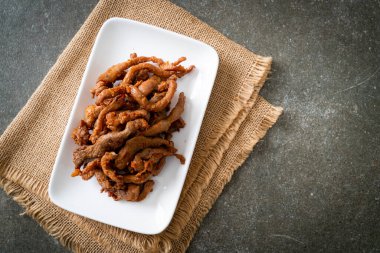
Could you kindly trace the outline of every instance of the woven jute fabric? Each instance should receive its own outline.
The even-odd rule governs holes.
[[[2,135],[0,139],[0,182],[3,189],[25,208],[25,212],[34,218],[48,233],[57,238],[64,245],[76,252],[182,252],[186,250],[200,223],[211,207],[234,172],[245,160],[255,145],[275,122],[282,112],[282,108],[274,107],[258,94],[265,81],[270,70],[271,58],[257,55],[228,39],[218,32],[179,7],[169,2],[161,0],[153,1],[120,1],[107,0],[100,1],[24,107]],[[220,62],[217,76],[182,193],[174,217],[166,230],[157,235],[144,235],[117,228],[88,219],[63,210],[50,202],[47,192],[49,179],[60,142],[95,38],[102,24],[110,17],[123,17],[154,25],[186,35],[202,41],[214,47],[219,54]]]

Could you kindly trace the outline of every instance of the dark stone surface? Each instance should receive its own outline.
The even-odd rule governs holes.
[[[279,121],[236,173],[205,219],[190,246],[189,252],[374,252],[380,252],[380,90],[380,1],[282,1],[186,1],[173,1],[233,40],[262,55],[271,55],[274,59],[272,75],[261,93],[270,101],[285,108],[285,112]],[[96,1],[8,1],[2,0],[0,4],[2,25],[0,29],[1,48],[0,127],[2,132],[27,100],[94,6]],[[49,236],[28,216],[18,216],[23,210],[2,192],[0,196],[0,252],[67,252],[56,241]]]

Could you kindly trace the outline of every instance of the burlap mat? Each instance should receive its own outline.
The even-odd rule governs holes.
[[[48,233],[57,238],[64,245],[77,252],[149,252],[160,251],[181,252],[185,251],[201,221],[211,207],[234,172],[244,161],[258,141],[275,122],[283,109],[271,105],[258,95],[270,69],[271,58],[258,56],[228,39],[184,10],[167,1],[116,1],[108,0],[99,2],[89,17],[59,58],[25,106],[2,135],[0,141],[0,182],[5,191],[24,207],[27,213],[37,220]],[[168,228],[159,235],[144,235],[127,231],[84,218],[61,209],[51,203],[47,193],[48,182],[62,135],[96,35],[104,21],[111,17],[123,17],[159,26],[203,41],[216,49],[220,58],[220,64],[216,80],[187,177],[174,218]]]

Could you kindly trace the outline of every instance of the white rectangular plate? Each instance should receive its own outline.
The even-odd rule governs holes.
[[[188,37],[153,26],[122,18],[112,18],[105,22],[99,32],[93,48],[70,116],[64,134],[56,159],[49,185],[49,195],[52,202],[61,208],[97,221],[132,231],[147,234],[156,234],[162,232],[169,224],[173,216],[184,183],[201,125],[217,72],[219,61],[216,51],[208,45]],[[185,155],[186,163],[182,166],[176,158],[169,157],[161,173],[152,179],[155,181],[154,190],[141,202],[115,201],[104,193],[100,193],[100,186],[94,177],[88,181],[84,181],[79,177],[72,178],[69,174],[73,171],[72,154],[77,147],[70,136],[73,130],[83,117],[86,106],[94,103],[89,91],[95,84],[97,77],[112,65],[126,60],[133,51],[142,56],[156,56],[165,60],[174,61],[183,56],[188,57],[183,66],[195,65],[196,67],[191,73],[178,80],[178,88],[172,104],[176,102],[179,93],[183,91],[186,96],[186,104],[183,116],[187,126],[179,132],[174,134],[173,140],[179,153]]]

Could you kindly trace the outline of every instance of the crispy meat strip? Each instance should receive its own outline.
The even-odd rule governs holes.
[[[153,147],[166,146],[167,148],[175,150],[176,153],[176,149],[173,147],[173,143],[171,141],[159,138],[150,138],[142,136],[136,136],[127,141],[123,148],[120,150],[118,155],[115,161],[116,168],[120,169],[121,170],[127,167],[128,163],[131,162],[134,156],[137,152],[141,150],[149,147]]]
[[[99,115],[97,120],[96,120],[92,135],[91,134],[90,141],[94,144],[98,138],[102,135],[106,133],[105,124],[105,120],[107,113],[118,110],[124,106],[125,104],[125,96],[121,95],[121,96],[116,97],[110,104],[103,108]]]
[[[167,155],[160,153],[156,153],[158,154],[154,154],[146,161],[144,161],[144,170],[137,173],[137,175],[139,174],[148,173],[152,174],[154,167],[158,164],[161,159],[162,158],[167,156]]]
[[[149,114],[146,110],[142,109],[137,109],[139,110],[131,110],[121,111],[111,112],[106,115],[106,122],[107,128],[108,128],[112,131],[116,131],[120,130],[120,128],[128,122],[134,120],[138,118],[143,118],[147,120],[149,120]]]
[[[91,95],[92,93],[92,97],[97,96],[104,90],[112,87],[112,83],[108,83],[103,81],[98,81],[95,86],[91,89],[90,90]]]
[[[153,191],[154,181],[150,180],[148,180],[143,186],[143,190],[141,191],[139,196],[137,200],[137,201],[141,201],[147,197],[145,196],[149,195],[147,194]]]
[[[164,166],[166,161],[166,157],[163,157],[158,163],[156,167],[153,169],[152,174],[154,176],[158,175],[161,171]]]
[[[134,65],[140,64],[146,62],[151,61],[158,64],[162,64],[163,63],[162,59],[161,59],[154,57],[146,57],[142,56],[140,57],[135,57],[128,60],[124,62],[114,65],[109,68],[102,74],[98,77],[98,80],[96,86],[92,89],[90,91],[93,96],[97,96],[105,89],[112,87],[112,83],[116,81],[120,76],[124,74],[125,70],[129,68]]]
[[[141,83],[142,84],[138,86],[138,88],[143,95],[146,96],[150,94],[158,85],[161,81],[161,78],[157,76],[154,75],[145,81]]]
[[[171,78],[168,82],[169,82],[169,86],[168,90],[163,98],[158,101],[154,103],[150,101],[142,94],[138,88],[131,86],[131,95],[133,98],[140,106],[148,111],[152,111],[156,112],[164,110],[170,102],[175,93],[175,92],[177,88],[177,84],[175,80],[175,78]]]
[[[163,98],[165,97],[166,93],[167,92],[162,92],[160,93],[154,93],[154,94],[150,100],[148,101],[152,103],[157,103],[159,101]]]
[[[94,174],[97,169],[101,169],[100,163],[100,159],[98,158],[97,158],[87,164],[83,170],[81,172],[81,176],[83,180],[88,180],[93,177]]]
[[[90,136],[89,129],[85,121],[81,119],[80,124],[77,128],[74,129],[71,135],[72,138],[75,142],[77,144],[81,146],[81,145],[85,145],[89,144],[89,140]]]
[[[167,117],[167,112],[165,111],[161,111],[159,112],[153,112],[151,113],[151,117],[149,123],[151,125],[153,125],[163,119]]]
[[[165,152],[161,152],[151,153],[149,156],[148,160],[144,161],[142,161],[143,165],[143,166],[142,170],[138,171],[138,172],[135,176],[136,179],[144,178],[149,175],[149,176],[153,176],[158,174],[161,171],[163,164],[160,164],[166,162],[161,160],[165,158],[165,157],[173,155],[180,160],[181,164],[185,164],[185,158],[181,155],[177,154],[173,154],[173,152],[163,151]]]
[[[180,154],[175,154],[176,157],[179,161],[180,159],[180,163],[182,164],[185,164],[185,160],[186,161],[184,156]]]
[[[130,194],[134,192],[136,188],[132,188],[128,189],[128,185],[124,185],[120,186],[117,185],[113,182],[104,174],[102,170],[95,170],[95,175],[96,179],[102,188],[101,188],[100,192],[104,192],[104,191],[108,193],[108,196],[112,197],[115,200],[125,199],[126,200],[133,199],[129,197],[125,197],[126,192],[131,192],[127,195],[132,195]]]
[[[157,90],[158,92],[162,92],[167,90],[169,86],[168,87],[168,83],[165,79],[165,81],[163,81],[157,86]]]
[[[160,66],[163,70],[170,71],[174,71],[177,73],[178,77],[181,77],[192,71],[195,67],[196,66],[192,65],[188,68],[182,67],[184,66],[179,65],[180,63],[186,60],[186,57],[180,57],[178,60],[172,63],[168,62],[166,62],[162,64],[160,64]]]
[[[133,66],[131,67],[126,75],[120,85],[122,86],[126,86],[131,85],[134,80],[137,73],[139,71],[142,69],[147,69],[154,74],[162,78],[167,78],[176,73],[173,71],[166,71],[156,66],[149,63],[144,62]]]
[[[175,66],[179,65],[181,62],[186,61],[187,58],[185,57],[181,57],[176,61],[171,64],[174,66]],[[164,67],[163,67],[164,69],[166,68]]]
[[[100,105],[104,103],[102,102],[107,99],[112,98],[119,95],[125,94],[129,92],[130,92],[129,87],[120,86],[119,84],[119,86],[103,90],[97,97],[95,103],[96,105]]]
[[[89,105],[91,106],[87,106],[85,110],[85,117],[84,121],[86,122],[87,126],[92,128],[101,111],[104,107],[105,106]]]
[[[163,60],[159,58],[153,56],[151,57],[139,56],[141,57],[135,57],[130,59],[126,61],[112,66],[108,69],[102,74],[98,77],[98,81],[102,81],[110,83],[114,82],[125,70],[135,65],[138,65],[150,61],[159,64],[163,64]]]
[[[113,163],[114,165],[114,160],[117,159],[118,155],[114,152],[106,152],[101,159],[101,166],[104,174],[108,177],[113,181],[120,185],[120,184],[127,183],[141,184],[144,183],[151,178],[152,174],[148,172],[146,173],[142,173],[134,175],[121,175],[117,174],[115,169],[114,168]]]
[[[163,119],[167,117],[167,113],[166,110],[161,110],[163,111],[155,112],[151,112],[151,116],[150,119],[149,124],[154,124]],[[166,92],[162,92],[160,93],[154,93],[153,97],[150,100],[151,103],[155,103],[162,99],[165,96]]]
[[[166,118],[161,120],[152,126],[142,133],[142,135],[147,136],[154,136],[160,134],[160,133],[168,131],[173,122],[174,122],[179,119],[182,114],[184,110],[185,101],[185,97],[183,92],[179,93],[179,98],[177,103],[170,113]]]
[[[115,196],[114,198],[115,200],[119,200],[136,201],[138,200],[142,186],[134,184],[129,184],[125,187],[128,189],[124,190],[117,190],[114,192]]]
[[[193,70],[195,66],[191,65],[188,69],[178,64],[187,59],[185,57],[181,57],[176,61],[174,63],[164,62],[160,59],[155,57],[141,57],[136,57],[132,58],[125,62],[120,63],[112,66],[99,76],[96,86],[92,89],[90,91],[93,96],[97,96],[104,90],[112,87],[112,83],[122,76],[125,72],[126,69],[130,68],[129,72],[124,78],[122,82],[122,86],[126,86],[132,83],[134,79],[141,80],[145,80],[147,77],[147,72],[141,72],[140,69],[147,69],[152,72],[161,77],[166,78],[175,73],[179,77],[181,77]],[[157,67],[151,64],[145,63],[151,61],[158,64],[161,67]]]
[[[128,184],[126,190],[116,190],[114,194],[115,194],[116,198],[113,199],[117,200],[138,201],[143,201],[141,200],[145,199],[149,192],[153,191],[154,181],[150,180],[149,180],[143,184],[138,185],[136,184]]]
[[[105,192],[104,191],[108,192],[109,196],[113,197],[115,199],[116,196],[112,193],[117,190],[112,181],[104,174],[102,170],[95,170],[95,173],[94,173],[97,180],[101,187],[101,192]]]
[[[136,75],[135,80],[136,82],[140,81],[144,81],[148,79],[149,77],[149,70],[145,69],[141,69]]]
[[[172,151],[174,150],[170,150],[163,148],[147,148],[136,154],[130,166],[137,172],[144,170],[144,160],[150,160],[153,156],[158,154],[161,155],[160,160],[162,157],[174,155],[176,153]]]
[[[178,131],[180,130],[178,129],[184,128],[186,124],[184,120],[180,117],[180,118],[172,123],[170,127],[167,131],[167,133],[171,134],[172,133]]]
[[[181,117],[184,109],[185,99],[184,93],[180,94],[177,104],[169,113],[171,100],[177,88],[176,78],[183,76],[192,70],[194,66],[186,68],[179,64],[187,59],[183,56],[173,63],[167,62],[155,57],[139,57],[134,52],[128,61],[114,65],[105,72],[99,76],[97,83],[91,91],[92,95],[97,95],[96,104],[86,108],[85,118],[73,133],[74,140],[81,146],[73,153],[73,161],[76,167],[72,175],[80,175],[85,181],[95,175],[103,190],[116,200],[140,201],[146,197],[148,193],[152,191],[154,183],[150,177],[159,174],[165,163],[165,158],[172,155],[176,156],[184,164],[186,159],[181,155],[174,153],[177,151],[169,139],[172,132],[177,131],[186,124]],[[139,130],[143,132],[129,140],[130,136]],[[83,171],[79,168],[85,163]],[[95,144],[86,146],[90,141]],[[149,127],[148,121],[153,125]],[[107,134],[109,128],[112,132]],[[88,134],[93,129],[92,135]],[[120,131],[125,126],[124,130]]]
[[[130,87],[122,86],[120,85],[115,87],[103,90],[98,96],[96,99],[96,105],[100,105],[102,104],[104,100],[115,97],[115,96],[123,94],[126,94],[130,92]],[[158,76],[153,76],[143,82],[139,85],[136,84],[135,87],[139,87],[138,88],[144,96],[146,96],[150,94],[157,86],[160,82],[161,80]]]
[[[124,130],[120,132],[112,132],[104,135],[100,137],[94,145],[86,146],[82,146],[76,149],[73,154],[73,161],[76,168],[78,168],[83,164],[86,159],[94,158],[98,158],[104,155],[105,152],[117,149],[121,147],[125,142],[130,135],[134,133],[138,130],[142,130],[147,128],[149,123],[144,119],[136,119],[136,120],[128,122]]]

